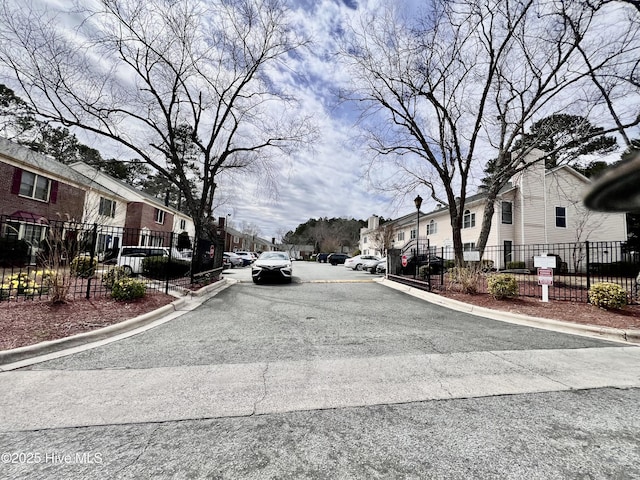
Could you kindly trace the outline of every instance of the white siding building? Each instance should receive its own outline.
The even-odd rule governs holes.
[[[491,248],[500,247],[500,256],[492,260],[502,269],[507,261],[518,260],[514,247],[518,245],[551,244],[591,241],[625,241],[627,237],[625,215],[590,211],[583,206],[582,199],[592,181],[566,165],[552,170],[545,170],[543,161],[515,176],[498,196],[484,258],[488,258]],[[421,213],[419,223],[420,245],[428,243],[433,252],[446,258],[453,258],[453,248],[452,231],[448,209],[443,207],[428,213]],[[465,250],[474,250],[480,232],[487,195],[480,193],[467,198],[463,220],[462,241]],[[413,212],[384,225],[394,229],[394,240],[390,248],[402,249],[415,247],[417,212]],[[381,254],[381,246],[375,241],[377,226],[374,219],[360,234],[360,250],[367,254]],[[538,158],[541,152],[532,152],[533,158]],[[594,259],[594,261],[606,261],[606,259]]]

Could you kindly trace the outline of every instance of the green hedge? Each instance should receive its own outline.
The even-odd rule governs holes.
[[[26,241],[9,238],[0,238],[0,265],[5,266],[23,266],[27,264],[29,260],[29,245]]]
[[[589,299],[592,304],[603,309],[622,309],[627,303],[627,293],[620,285],[612,283],[605,282],[592,285],[589,291]]]
[[[169,263],[169,258],[160,256],[151,256],[143,259],[142,265],[143,273],[146,277],[157,279],[163,279],[167,278],[167,273],[169,278],[177,278],[186,276],[189,272],[192,264],[188,261],[173,259]]]
[[[634,277],[638,274],[640,267],[637,263],[618,261],[620,262],[602,263],[590,263],[590,273],[597,274],[608,276],[623,277]]]
[[[122,301],[133,300],[144,297],[146,293],[146,285],[142,281],[131,278],[125,278],[114,282],[111,292],[111,297],[118,301]]]
[[[511,269],[523,269],[527,268],[525,262],[521,261],[510,261],[512,262],[507,262],[506,267],[506,269],[510,270]]]
[[[84,278],[88,278],[94,275],[98,262],[96,258],[94,258],[92,263],[91,256],[81,255],[74,258],[71,263],[70,267],[72,275],[77,276]]]
[[[495,274],[489,276],[487,282],[489,294],[498,299],[513,298],[518,296],[518,284],[516,279],[513,275],[505,274]]]

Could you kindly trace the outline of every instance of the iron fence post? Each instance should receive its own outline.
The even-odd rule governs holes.
[[[587,291],[587,303],[590,303],[590,298],[589,300],[588,292],[590,289],[591,284],[590,273],[590,245],[589,240],[585,241],[586,255],[586,269]]]
[[[89,268],[90,274],[88,278],[86,294],[86,299],[90,299],[91,283],[93,276],[96,273],[97,267],[94,271],[93,267],[93,263],[95,256],[96,252],[95,252],[97,244],[97,231],[98,227],[97,223],[94,223],[91,238],[91,248]]]
[[[168,260],[165,267],[165,294],[168,294],[169,286],[169,280],[170,274],[169,276],[171,266],[172,258],[173,243],[174,238],[174,234],[175,233],[171,232],[169,241],[169,255]]]

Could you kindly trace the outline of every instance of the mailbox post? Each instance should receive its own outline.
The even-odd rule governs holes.
[[[534,256],[534,267],[537,267],[538,279],[538,284],[542,286],[542,302],[549,302],[548,293],[549,285],[553,285],[553,268],[556,268],[556,256],[548,256],[545,252],[540,256]]]

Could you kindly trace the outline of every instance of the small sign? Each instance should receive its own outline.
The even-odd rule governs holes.
[[[408,261],[406,255],[403,255],[401,261],[403,267],[406,267],[408,263]]]
[[[475,261],[479,262],[480,260],[480,252],[478,251],[464,251],[463,253],[463,257],[464,261]]]
[[[556,256],[548,256],[544,255],[542,256],[534,256],[534,267],[545,268],[556,268]]]
[[[210,257],[214,257],[215,247],[214,245],[211,245],[209,251],[209,255]]]
[[[537,273],[538,271],[538,284],[541,285],[553,285],[553,270],[550,268],[538,268]],[[551,257],[554,258],[556,257]]]

